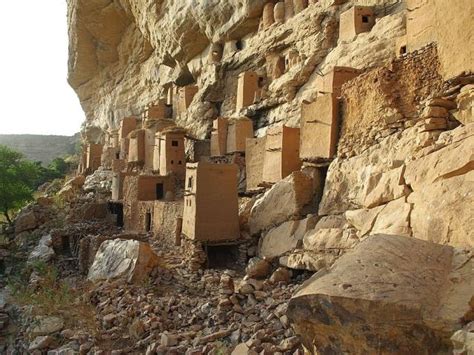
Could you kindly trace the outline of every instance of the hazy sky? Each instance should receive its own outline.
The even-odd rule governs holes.
[[[0,13],[0,134],[21,133],[71,135],[79,131],[84,115],[76,95],[67,82],[67,52],[68,44],[66,10],[66,0],[27,0],[2,1]]]

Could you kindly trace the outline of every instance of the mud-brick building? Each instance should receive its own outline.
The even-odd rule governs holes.
[[[127,138],[130,133],[137,128],[137,119],[134,117],[125,117],[121,120],[120,124],[119,133],[119,139],[122,139]]]
[[[223,156],[226,154],[228,123],[228,119],[223,117],[219,117],[213,121],[213,126],[211,134],[211,156]]]
[[[125,176],[123,183],[123,198],[124,226],[126,230],[138,231],[145,229],[145,231],[150,231],[152,226],[152,216],[153,202],[159,200],[173,200],[174,196],[175,188],[174,178],[166,176],[150,175],[133,175],[129,176]],[[140,220],[144,218],[145,222]],[[144,229],[143,224],[146,224]]]
[[[284,125],[270,128],[267,132],[265,144],[265,148],[262,173],[262,182],[267,184],[276,183],[292,173],[292,172],[300,169],[301,163],[299,155],[300,128],[292,128]]]
[[[176,103],[176,105],[173,105],[173,109],[176,106],[177,111],[178,115],[186,111],[189,107],[199,89],[198,86],[194,85],[187,85],[189,86],[182,87],[178,89],[178,93]]]
[[[179,246],[180,244],[182,229],[182,221],[184,204],[182,199],[178,200],[170,201],[164,201],[158,200],[153,202],[153,208],[151,228],[154,238],[169,246]]]
[[[246,164],[246,190],[250,191],[259,189],[263,181],[263,164],[265,156],[266,137],[251,138],[247,139],[246,142],[245,160]]]
[[[120,159],[127,159],[129,151],[129,134],[137,128],[137,119],[134,117],[125,117],[120,121],[120,126],[118,132],[118,136],[120,152]]]
[[[339,108],[337,99],[335,94],[328,93],[317,97],[315,101],[310,103],[303,103],[301,111],[301,129],[300,156],[303,161],[314,161],[331,159],[335,155],[337,150],[338,130],[338,122]]]
[[[128,163],[141,164],[142,167],[145,162],[145,151],[146,129],[138,129],[130,133],[128,137],[129,141],[128,154]]]
[[[126,161],[123,159],[114,159],[112,162],[112,167],[111,165],[112,170],[114,173],[118,173],[124,171],[126,168]]]
[[[237,165],[231,164],[215,164],[204,162],[187,164],[185,184],[185,191],[182,232],[184,236],[192,240],[207,243],[216,243],[235,240],[240,238],[238,215],[238,202],[237,181],[238,169]]]
[[[340,20],[339,35],[339,39],[343,41],[351,41],[357,34],[365,32],[369,32],[375,24],[376,18],[374,12],[374,8],[370,6],[354,6],[340,15]]]
[[[147,120],[151,120],[166,119],[171,118],[172,112],[172,107],[168,105],[167,104],[167,100],[165,99],[160,99],[155,103],[150,105],[144,112],[144,119]]]
[[[82,174],[85,172],[87,165],[87,147],[83,147],[81,153],[77,169],[77,174]]]
[[[245,152],[246,138],[253,138],[254,134],[252,121],[246,117],[242,117],[237,119],[218,118],[213,121],[213,129],[211,133],[211,156],[216,157],[239,152]]]
[[[246,138],[253,138],[254,134],[253,129],[253,121],[245,117],[243,117],[238,119],[230,121],[228,124],[226,142],[226,152],[227,154],[239,152],[244,152],[245,150]]]
[[[184,178],[186,169],[185,144],[185,130],[179,127],[170,127],[156,134],[155,139],[155,145],[153,163],[153,170],[157,172],[161,175],[168,175],[172,173],[180,178]]]
[[[259,77],[257,73],[253,71],[245,71],[240,74],[238,78],[238,83],[236,105],[236,112],[238,112],[242,109],[253,104],[260,93],[259,81]]]
[[[341,91],[342,85],[348,81],[352,80],[360,74],[360,70],[349,67],[335,66],[324,75],[318,78],[316,84],[316,91],[327,93],[333,93],[337,97],[341,96]]]
[[[101,165],[103,146],[102,144],[88,144],[86,148],[86,168],[88,172],[92,172],[98,169]]]

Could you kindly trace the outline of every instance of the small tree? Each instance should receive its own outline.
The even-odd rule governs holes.
[[[24,159],[24,156],[20,153],[12,150],[5,146],[0,145],[0,211],[11,226],[12,222],[9,213],[11,210],[20,208],[33,199],[33,193],[40,174],[38,165]]]
[[[58,157],[59,158],[55,158],[48,166],[48,169],[53,171],[56,175],[55,178],[63,177],[64,176],[68,173],[71,168],[71,164],[68,162],[66,162],[64,158]]]

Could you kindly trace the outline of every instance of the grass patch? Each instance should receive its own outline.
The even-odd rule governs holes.
[[[93,305],[85,301],[83,296],[86,292],[85,287],[73,288],[59,278],[58,270],[55,267],[43,262],[37,262],[30,266],[27,266],[15,277],[8,279],[8,286],[12,293],[13,299],[16,304],[20,306],[31,306],[31,316],[56,316],[60,317],[64,320],[66,327],[74,329],[74,328],[87,329],[92,336],[98,334],[98,329],[95,318],[95,311]],[[29,276],[32,271],[38,276],[38,281],[36,287],[29,286]]]
[[[229,344],[223,341],[217,341],[216,344],[216,348],[215,346],[214,351],[216,355],[225,355],[230,353],[232,348],[233,347]]]

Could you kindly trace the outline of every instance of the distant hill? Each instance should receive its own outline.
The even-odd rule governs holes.
[[[53,159],[74,153],[76,144],[79,139],[79,134],[72,136],[39,135],[33,135],[25,134],[17,135],[13,134],[9,135],[0,135],[0,143],[24,154],[29,159],[35,161],[41,161],[44,165],[48,165]]]

